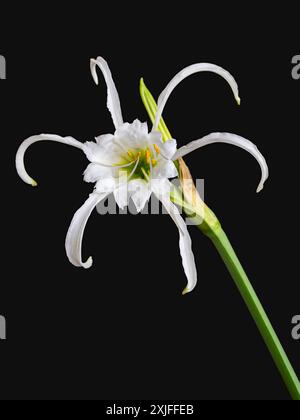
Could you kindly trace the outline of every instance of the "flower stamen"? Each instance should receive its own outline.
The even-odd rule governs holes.
[[[155,144],[153,145],[155,150],[157,154],[160,154],[161,150],[160,149],[157,145],[158,144]]]
[[[145,153],[146,157],[146,160],[147,164],[150,164],[151,160],[151,153],[149,149],[147,149]]]

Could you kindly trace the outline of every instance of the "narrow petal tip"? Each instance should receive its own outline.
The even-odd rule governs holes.
[[[263,183],[259,184],[259,185],[256,192],[259,193],[264,189],[264,184]]]
[[[100,56],[95,59],[90,59],[90,69],[94,80],[97,86],[99,82],[97,71],[97,67],[99,67],[105,80],[107,87],[107,106],[110,112],[116,129],[121,126],[124,122],[122,114],[120,102],[119,95],[114,82],[112,76],[110,69],[107,62]]]
[[[82,264],[82,267],[86,269],[88,269],[92,267],[93,263],[93,259],[91,256],[87,261],[86,263]]]
[[[91,59],[90,62],[91,71],[93,79],[96,85],[100,84],[99,83],[98,75],[97,74],[96,69],[97,61],[95,59]]]
[[[190,290],[187,288],[186,287],[182,293],[183,297],[184,296],[190,293]]]
[[[238,106],[242,105],[241,104],[241,99],[242,98],[238,97],[236,99]]]
[[[32,180],[32,184],[31,182],[32,187],[37,187],[38,185],[38,183],[36,181]]]

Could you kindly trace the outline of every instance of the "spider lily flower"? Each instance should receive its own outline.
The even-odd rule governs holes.
[[[84,173],[84,181],[95,184],[94,191],[80,209],[75,214],[70,226],[66,240],[66,253],[71,263],[76,267],[91,268],[93,261],[91,257],[86,261],[82,261],[82,241],[85,228],[89,218],[95,207],[109,195],[113,193],[117,203],[122,210],[132,198],[138,212],[142,212],[152,193],[159,199],[177,226],[179,233],[179,243],[183,266],[188,282],[184,294],[192,291],[197,284],[197,272],[192,247],[192,242],[185,223],[177,208],[170,199],[171,184],[170,179],[178,177],[178,171],[174,162],[196,149],[215,142],[223,142],[233,144],[243,148],[253,155],[258,161],[262,169],[262,178],[258,190],[261,190],[268,175],[266,162],[255,146],[249,141],[238,136],[226,133],[215,133],[193,142],[177,150],[177,142],[173,139],[164,142],[161,133],[157,130],[163,110],[170,95],[176,86],[186,77],[194,73],[202,71],[211,71],[220,75],[228,82],[238,102],[239,100],[237,84],[230,74],[218,66],[207,64],[194,65],[180,72],[170,83],[160,96],[156,118],[152,131],[149,132],[147,124],[136,120],[132,123],[124,123],[119,96],[107,63],[102,57],[91,60],[91,71],[94,81],[98,84],[97,66],[101,71],[107,84],[107,105],[112,117],[115,128],[114,134],[106,134],[98,137],[92,142],[82,143],[72,137],[62,137],[50,134],[44,134],[31,137],[24,141],[17,152],[16,161],[17,172],[24,182],[34,187],[38,184],[27,174],[24,164],[24,155],[29,146],[40,141],[51,141],[66,144],[80,149],[86,156],[90,163]]]

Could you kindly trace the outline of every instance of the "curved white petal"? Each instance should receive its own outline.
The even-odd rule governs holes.
[[[186,224],[184,220],[181,216],[178,209],[170,200],[170,192],[172,187],[169,182],[157,182],[152,185],[154,193],[161,202],[175,223],[178,228],[180,238],[179,243],[183,266],[188,282],[186,289],[183,292],[184,295],[192,291],[195,287],[197,283],[197,272],[194,255],[192,249],[192,242]]]
[[[224,78],[229,84],[234,94],[236,100],[239,105],[241,101],[239,95],[238,86],[234,78],[229,72],[222,68],[216,65],[208,63],[198,63],[190,66],[184,69],[175,76],[167,86],[160,96],[158,100],[158,107],[155,122],[153,126],[153,131],[157,130],[164,108],[169,98],[173,91],[183,80],[192,75],[199,72],[212,72],[217,74]]]
[[[98,77],[96,69],[97,65],[102,72],[106,82],[107,86],[107,106],[112,116],[113,122],[116,129],[123,124],[123,120],[120,102],[119,95],[116,88],[115,84],[113,80],[111,72],[107,63],[101,56],[96,59],[91,59],[90,64],[91,71],[94,81],[98,86]]]
[[[86,263],[82,262],[82,243],[84,231],[88,220],[92,212],[97,205],[107,197],[109,193],[106,192],[101,194],[97,193],[93,193],[84,204],[76,213],[73,218],[66,239],[66,252],[69,260],[74,266],[78,267],[82,267],[87,269],[91,267],[93,262],[91,256]]]
[[[194,141],[183,147],[178,150],[173,159],[176,160],[192,152],[197,149],[213,143],[225,143],[240,147],[255,157],[261,168],[262,174],[261,180],[257,189],[257,193],[261,192],[264,188],[264,184],[269,176],[269,171],[268,166],[264,157],[255,145],[250,141],[240,136],[234,134],[228,133],[212,133],[198,140]]]
[[[83,150],[83,143],[80,142],[71,137],[61,137],[57,135],[47,134],[42,134],[33,136],[32,136],[25,140],[20,146],[16,155],[16,168],[19,175],[24,182],[35,187],[38,184],[27,174],[24,164],[24,156],[28,148],[33,144],[37,142],[44,141],[52,141],[61,143],[75,147]]]

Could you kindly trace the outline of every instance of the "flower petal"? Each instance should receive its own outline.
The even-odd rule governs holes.
[[[162,203],[165,208],[175,223],[178,228],[180,238],[179,243],[183,266],[188,282],[186,289],[182,293],[186,294],[192,291],[195,287],[197,283],[197,272],[194,255],[192,249],[192,242],[185,222],[181,216],[178,209],[170,200],[170,193],[172,186],[169,182],[154,182],[152,186],[153,192]]]
[[[120,154],[114,147],[113,141],[108,145],[104,145],[96,143],[92,141],[83,143],[83,150],[88,160],[92,163],[96,163],[105,165],[112,166],[119,160]]]
[[[148,182],[145,181],[140,179],[136,179],[129,182],[129,193],[137,210],[139,214],[144,208],[151,195],[151,189]]]
[[[129,183],[131,179],[134,175],[139,163],[140,159],[141,158],[137,158],[135,162],[134,161],[130,164],[135,164],[129,176],[127,172],[125,171],[121,171],[120,170],[118,179],[115,180],[114,195],[114,197],[118,206],[123,210],[124,208],[128,206],[130,197],[129,188],[128,190]]]
[[[128,183],[123,182],[122,184],[121,182],[113,192],[115,200],[119,208],[123,210],[127,207],[129,203],[128,184]]]
[[[161,159],[153,170],[152,176],[154,179],[158,179],[167,178],[167,179],[174,178],[178,177],[178,172],[176,167],[173,161],[164,159]]]
[[[168,99],[173,91],[183,80],[192,75],[199,72],[212,72],[217,74],[224,78],[229,84],[233,92],[237,102],[240,104],[240,101],[237,83],[233,77],[229,72],[222,68],[213,64],[207,63],[198,63],[200,64],[195,64],[184,69],[175,76],[167,86],[160,96],[158,100],[158,107],[155,122],[153,126],[153,131],[157,130],[163,111]]]
[[[129,201],[128,186],[128,182],[129,178],[127,172],[123,172],[121,171],[119,175],[119,177],[116,181],[115,187],[113,192],[115,200],[120,209],[124,210],[123,209],[128,206]]]
[[[82,262],[82,243],[84,231],[88,220],[92,212],[96,206],[108,196],[108,193],[93,193],[79,210],[75,214],[70,226],[66,239],[66,249],[67,255],[70,261],[74,266],[78,267],[82,267],[87,269],[91,267],[93,262],[91,256],[86,263]]]
[[[148,126],[147,122],[142,123],[139,119],[136,119],[132,122],[134,123],[129,124],[128,131],[131,136],[132,137],[136,137],[138,138],[142,136],[147,136],[149,131],[148,130]]]
[[[147,123],[142,123],[137,119],[132,123],[125,123],[116,130],[115,135],[115,141],[118,142],[119,146],[123,147],[125,150],[131,147],[135,147],[138,148],[144,145],[146,146],[148,143],[148,127]]]
[[[258,194],[264,187],[264,182],[268,179],[269,175],[269,171],[268,166],[265,159],[258,149],[253,143],[246,139],[240,136],[234,134],[228,133],[212,133],[198,140],[194,141],[183,147],[178,150],[173,159],[176,160],[192,152],[197,149],[213,143],[225,143],[237,146],[245,150],[255,157],[261,167],[262,175],[260,183],[257,189]]]
[[[95,138],[96,142],[100,145],[104,147],[105,147],[111,143],[113,141],[114,137],[112,134],[104,134],[106,135],[101,135]]]
[[[176,152],[177,148],[177,141],[173,139],[171,139],[162,144],[160,147],[162,155],[167,159],[172,159]]]
[[[92,75],[96,84],[98,85],[98,78],[96,68],[98,65],[102,72],[106,82],[107,86],[107,106],[112,116],[113,122],[116,129],[123,124],[123,120],[120,102],[119,96],[114,82],[112,76],[111,72],[107,63],[101,56],[96,59],[91,59],[90,66]]]
[[[88,183],[93,183],[97,182],[101,179],[112,178],[114,169],[112,168],[105,167],[95,163],[91,163],[87,168],[85,172],[84,173],[84,181]]]
[[[163,136],[161,132],[159,131],[151,131],[148,136],[148,140],[150,144],[154,145],[155,144],[159,146],[160,149],[164,143],[163,138]]]
[[[38,184],[27,174],[24,164],[24,156],[28,148],[33,144],[37,142],[44,141],[52,141],[61,143],[75,147],[83,150],[83,143],[80,142],[71,137],[61,137],[56,135],[48,134],[42,134],[40,135],[32,136],[25,140],[21,145],[18,150],[16,157],[16,168],[19,175],[24,182],[35,187]]]
[[[83,144],[83,151],[90,162],[104,167],[111,168],[124,168],[129,167],[134,165],[135,161],[123,164],[116,163],[120,158],[120,152],[118,152],[112,147],[103,147],[98,144],[94,142],[87,142]]]
[[[116,187],[117,183],[117,179],[110,177],[105,177],[107,178],[100,179],[97,183],[95,189],[95,191],[101,194],[103,193],[110,194]]]

